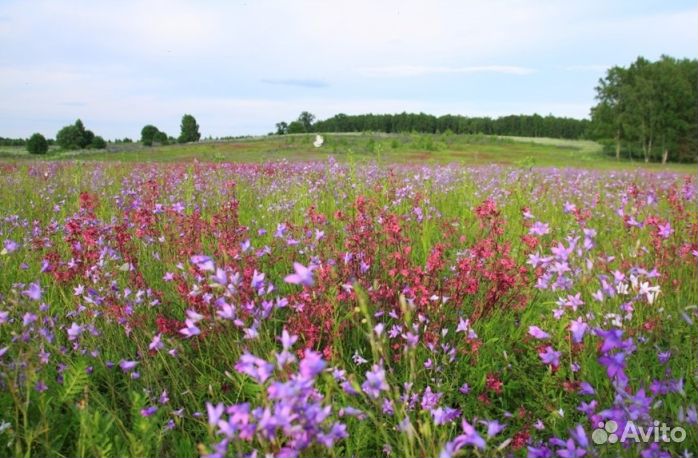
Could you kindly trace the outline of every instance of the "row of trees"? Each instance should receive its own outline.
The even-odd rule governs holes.
[[[145,146],[151,146],[155,143],[166,145],[174,141],[175,139],[169,136],[165,132],[161,131],[153,125],[147,124],[141,131],[141,143]]]
[[[91,148],[94,149],[105,149],[108,143],[100,136],[95,135],[93,131],[86,129],[82,121],[79,118],[75,123],[64,127],[56,134],[55,143],[62,148],[67,150]],[[27,141],[14,141],[12,146],[26,146],[28,152],[32,154],[45,154],[48,150],[49,146],[55,142],[52,140],[47,140],[41,133],[34,133]]]
[[[181,143],[196,142],[200,140],[201,136],[196,119],[191,114],[185,114],[182,118],[180,126],[180,134],[178,138],[169,137],[165,132],[161,131],[155,126],[150,124],[143,127],[141,131],[141,142],[146,146],[152,146],[155,142],[164,145],[176,142]]]
[[[618,160],[624,153],[629,158],[640,157],[647,161],[694,161],[698,159],[698,59],[677,59],[663,55],[658,61],[653,62],[640,57],[627,68],[616,66],[609,69],[596,88],[597,105],[592,108],[591,137],[611,146]]]
[[[57,133],[55,143],[63,149],[68,150],[83,149],[87,148],[100,149],[106,148],[107,142],[100,136],[96,136],[91,130],[87,129],[79,118],[75,123],[64,127]],[[199,126],[192,115],[186,114],[182,118],[180,135],[178,139],[169,136],[152,125],[146,125],[141,132],[141,142],[146,146],[151,146],[155,143],[168,144],[176,141],[180,143],[197,142],[200,138]],[[47,152],[49,146],[54,140],[47,140],[41,133],[35,133],[28,140],[22,139],[12,139],[0,137],[0,146],[25,146],[30,154],[43,154]],[[115,143],[132,143],[131,139],[125,138],[121,140],[115,140]]]
[[[107,146],[106,141],[100,136],[96,136],[91,130],[86,129],[82,121],[79,118],[74,124],[63,127],[56,135],[56,143],[62,148],[68,150],[91,148],[98,149],[103,149]]]
[[[339,114],[325,120],[315,122],[315,117],[307,112],[302,112],[298,119],[288,124],[286,122],[276,123],[277,134],[312,132],[356,132],[369,131],[390,133],[405,132],[436,133],[450,131],[457,134],[480,134],[534,137],[549,137],[575,139],[583,138],[587,132],[589,121],[563,117],[532,115],[513,115],[496,118],[484,117],[469,117],[457,115],[446,115],[438,117],[424,113],[378,114],[349,115]]]
[[[12,138],[0,137],[0,146],[13,146],[17,147],[26,146],[28,139],[20,138]]]

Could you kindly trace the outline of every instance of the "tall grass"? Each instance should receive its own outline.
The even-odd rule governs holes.
[[[329,420],[345,424],[347,433],[328,448],[317,442],[295,450],[307,456],[437,456],[448,451],[447,444],[463,434],[461,420],[468,420],[487,442],[486,450],[466,445],[458,455],[524,456],[543,443],[555,453],[550,438],[571,438],[569,431],[581,424],[591,438],[595,418],[618,401],[617,383],[599,361],[602,338],[592,331],[620,328],[636,348],[626,356],[627,392],[633,396],[643,389],[652,396],[651,419],[686,427],[685,442],[658,444],[674,455],[695,450],[698,434],[687,412],[695,411],[698,337],[695,178],[664,172],[445,166],[369,165],[350,156],[346,161],[247,164],[22,162],[3,165],[0,181],[0,241],[6,241],[0,259],[0,312],[8,312],[0,327],[0,414],[0,456],[215,456],[222,437],[218,426],[210,424],[206,404],[270,406],[269,383],[294,380],[295,363],[275,368],[271,378],[260,383],[235,368],[244,353],[275,362],[283,329],[300,337],[291,352],[301,361],[309,351],[321,352],[327,369],[308,380],[330,409]],[[532,253],[550,257],[560,242],[566,247],[575,236],[581,251],[570,253],[570,284],[566,290],[535,286],[553,262],[534,268],[528,262]],[[213,273],[191,261],[194,255],[210,256],[216,267],[240,274],[241,284],[231,293],[241,324],[217,317],[215,299],[227,294],[209,278]],[[270,438],[260,433],[226,442],[227,454],[282,453],[291,436],[279,430]],[[477,284],[476,291],[455,301],[457,263],[471,258],[479,269],[468,274]],[[635,456],[650,445],[593,445],[585,447],[587,454]],[[374,399],[362,387],[374,365],[385,369],[387,389]],[[314,267],[312,287],[283,282],[295,262]],[[595,298],[604,275],[611,283],[615,272],[623,275],[630,292]],[[179,331],[192,309],[203,315],[198,336],[186,339]],[[571,341],[570,321],[580,318],[590,327],[579,344]],[[539,355],[546,344],[560,352],[560,364],[545,364]],[[389,153],[391,139],[361,141],[367,150]],[[535,236],[537,247],[526,244],[534,221],[548,224],[549,233]],[[652,302],[638,289],[642,281],[663,291]],[[436,408],[459,410],[455,420],[436,421]],[[484,420],[507,424],[503,431],[488,438]],[[265,274],[262,293],[248,287],[254,272]],[[545,330],[550,338],[539,342],[528,333],[531,325]],[[577,293],[583,303],[578,309],[559,304]],[[582,401],[597,401],[593,416],[579,411]],[[651,388],[680,378],[683,385],[653,392]],[[578,393],[582,380],[595,387],[594,397]],[[595,229],[592,246],[581,249],[586,229]],[[512,289],[503,284],[516,268],[522,273]],[[353,395],[330,368],[345,371],[345,380],[358,393]],[[163,317],[177,324],[170,335],[157,320]],[[263,314],[263,302],[290,301]],[[483,217],[483,201],[496,206],[496,213]],[[371,252],[370,264],[362,271],[357,259]],[[435,405],[425,407],[427,393],[440,393]],[[155,335],[162,335],[163,348],[149,349]],[[28,293],[33,282],[41,288],[40,299]],[[665,237],[657,231],[667,222],[673,231]],[[120,368],[122,361],[137,361],[135,369]],[[410,329],[419,340],[413,345],[405,336]],[[658,353],[672,352],[666,363],[658,361]],[[69,331],[73,323],[81,329],[73,339]],[[491,254],[477,254],[490,246],[499,247]],[[657,268],[658,277],[641,273]]]

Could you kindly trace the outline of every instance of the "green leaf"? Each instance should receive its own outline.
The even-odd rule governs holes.
[[[86,363],[83,361],[78,361],[72,365],[65,371],[63,387],[60,397],[60,401],[63,403],[72,401],[75,397],[83,391],[87,385],[89,380],[86,370]]]

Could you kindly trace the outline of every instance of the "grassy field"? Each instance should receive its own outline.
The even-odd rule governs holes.
[[[361,134],[324,134],[325,144],[320,149],[313,146],[314,135],[294,135],[253,138],[145,148],[138,144],[111,144],[107,152],[87,151],[62,152],[54,148],[44,159],[49,160],[92,160],[172,162],[194,160],[220,162],[260,162],[280,160],[320,160],[331,156],[341,161],[375,161],[391,163],[409,163],[432,164],[457,162],[470,165],[485,164],[500,164],[518,166],[561,166],[595,168],[634,168],[638,166],[689,172],[693,166],[672,164],[665,166],[654,164],[646,165],[636,162],[617,162],[611,157],[602,153],[600,145],[592,141],[515,137],[498,137],[478,135]],[[11,160],[34,159],[21,148],[6,147],[0,149],[0,159]]]
[[[9,160],[0,168],[0,456],[386,456],[653,456],[662,451],[674,456],[696,451],[698,272],[698,223],[695,176],[666,171],[577,169],[444,165],[406,159],[411,153],[441,156],[500,154],[551,158],[561,146],[509,141],[457,142],[433,151],[404,144],[392,150],[393,137],[374,139],[375,154],[364,150],[371,137],[329,137],[326,150],[356,150],[357,157],[400,156],[403,162],[387,165],[348,161],[209,163],[203,160],[285,158],[284,150],[300,160],[320,157],[303,136],[149,149],[148,157],[168,159],[168,163],[140,162],[145,152],[90,154],[91,159],[119,158],[125,161]],[[685,430],[683,441],[600,443],[597,427],[613,421],[621,433],[629,423],[645,428],[655,421]],[[200,162],[174,162],[196,156]]]

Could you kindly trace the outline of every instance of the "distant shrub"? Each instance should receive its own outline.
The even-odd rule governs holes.
[[[165,132],[161,131],[153,125],[147,125],[142,128],[141,134],[141,143],[145,146],[151,146],[155,143],[158,143],[162,145],[166,145],[170,143],[174,143],[176,141],[173,137],[169,137]]]
[[[47,153],[48,149],[48,142],[42,134],[38,133],[34,133],[27,142],[27,151],[31,154],[43,154]]]
[[[142,128],[141,133],[141,142],[146,146],[152,146],[155,137],[159,132],[158,128],[153,125],[147,125]]]
[[[27,140],[26,140],[22,138],[8,138],[0,137],[0,146],[26,146]]]
[[[370,153],[374,153],[375,151],[376,143],[374,139],[372,138],[370,138],[367,143],[366,146],[366,151]]]
[[[90,147],[94,149],[104,149],[107,147],[107,143],[102,136],[95,136],[92,140]]]
[[[56,142],[61,148],[69,150],[72,149],[83,149],[91,145],[95,137],[94,133],[90,130],[86,130],[80,118],[74,124],[63,127],[56,135]]]
[[[162,145],[166,145],[170,142],[166,133],[161,131],[158,131],[155,135],[153,139],[154,139],[154,141],[159,143]]]
[[[56,142],[61,148],[66,149],[79,149],[81,141],[81,135],[77,127],[73,125],[63,127],[57,134],[56,137]]]
[[[181,132],[178,141],[179,143],[196,142],[200,140],[201,136],[199,130],[199,126],[193,116],[189,114],[185,114],[182,119],[180,129],[181,127]]]
[[[299,121],[292,121],[288,126],[287,131],[289,134],[293,134],[304,133],[306,132],[304,125]]]

